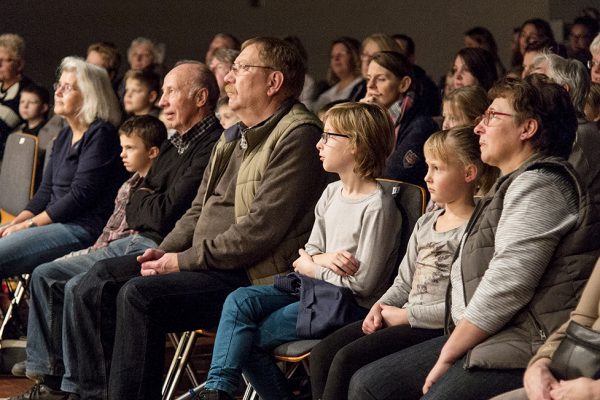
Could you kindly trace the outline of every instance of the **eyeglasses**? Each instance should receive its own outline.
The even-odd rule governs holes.
[[[76,89],[75,87],[68,83],[66,83],[62,84],[58,82],[53,84],[53,88],[55,92],[62,91],[63,94],[67,94]]]
[[[16,60],[9,58],[5,58],[7,59],[0,58],[0,65],[4,63],[11,63],[15,61]]]
[[[328,132],[323,131],[321,137],[323,144],[326,144],[330,136],[334,136],[341,137],[349,138],[351,136],[344,134],[340,134],[336,133]]]
[[[255,65],[242,64],[238,63],[233,63],[231,66],[231,70],[236,76],[239,75],[248,73],[250,68],[259,68],[270,69],[274,70],[274,68],[269,66]]]
[[[475,120],[476,125],[480,123],[482,120],[485,126],[489,126],[490,120],[495,119],[497,115],[504,116],[514,116],[514,114],[512,114],[504,113],[492,110],[487,110],[486,112]]]
[[[587,62],[587,66],[590,70],[594,68],[596,66],[600,65],[600,62],[598,61],[592,60],[588,60]]]

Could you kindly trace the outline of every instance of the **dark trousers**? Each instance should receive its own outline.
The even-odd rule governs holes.
[[[411,328],[407,325],[389,327],[379,330],[372,334],[366,336],[362,331],[362,319],[336,331],[323,340],[311,351],[310,362],[313,399],[348,399],[348,389],[350,381],[355,372],[364,366],[383,357],[432,338],[443,335],[443,330]]]
[[[160,399],[164,359],[165,333],[202,328],[212,328],[218,324],[223,303],[228,294],[238,287],[250,285],[245,270],[224,271],[220,270],[208,270],[144,277],[139,275],[140,267],[133,255],[100,261],[84,277],[75,290],[75,314],[79,317],[78,328],[73,341],[77,347],[80,386],[82,399]]]

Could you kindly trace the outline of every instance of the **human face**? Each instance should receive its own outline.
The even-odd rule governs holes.
[[[27,121],[36,120],[42,118],[44,113],[47,111],[48,106],[42,103],[38,96],[36,94],[28,92],[21,92],[19,104],[19,113],[22,118]]]
[[[536,51],[529,51],[524,54],[523,59],[523,65],[522,78],[523,78],[534,73],[542,73],[542,70],[534,66],[534,60],[540,53]]]
[[[219,36],[215,36],[212,40],[207,51],[205,59],[206,63],[210,65],[215,51],[221,48],[234,48],[232,41],[225,37]]]
[[[466,170],[462,163],[456,160],[450,162],[446,162],[427,151],[425,153],[425,160],[428,167],[427,173],[424,179],[432,201],[438,204],[449,204],[461,198],[464,194],[468,186]]]
[[[585,25],[578,24],[572,26],[569,36],[569,44],[572,50],[576,52],[580,52],[588,49],[591,43],[592,39],[587,28],[586,29]]]
[[[591,61],[593,65],[590,71],[591,77],[592,82],[599,83],[600,83],[600,51],[599,53],[593,54],[592,55],[592,59]]]
[[[526,47],[529,43],[535,42],[540,39],[539,34],[535,25],[531,24],[526,24],[521,30],[519,37],[519,48],[522,55],[524,55]]]
[[[220,61],[215,58],[213,58],[209,65],[210,71],[214,74],[218,84],[220,91],[223,92],[225,83],[224,80],[225,75],[230,71],[231,65]]]
[[[221,124],[224,129],[227,129],[232,126],[240,120],[235,113],[231,110],[229,106],[223,105],[218,109],[219,115],[219,119]]]
[[[145,176],[152,164],[153,158],[151,149],[147,149],[141,138],[134,132],[129,136],[122,134],[120,136],[120,142],[122,150],[120,155],[124,166],[127,171],[132,173],[137,172],[141,174],[139,175]]]
[[[5,89],[9,86],[18,81],[19,72],[20,68],[20,63],[9,50],[4,47],[0,47],[0,81],[3,82]]]
[[[446,130],[452,128],[456,126],[466,125],[470,124],[466,116],[460,110],[456,110],[449,101],[443,101],[443,122],[442,129]]]
[[[475,128],[475,133],[480,136],[479,141],[481,153],[481,158],[484,163],[500,168],[502,175],[506,175],[519,167],[520,163],[520,159],[519,155],[524,144],[521,139],[522,125],[517,124],[514,116],[516,113],[511,102],[505,98],[495,98],[488,110],[496,111],[500,113],[510,114],[510,116],[506,115],[496,115],[490,119],[489,123],[486,125],[483,120],[479,122]]]
[[[141,70],[149,66],[154,62],[154,58],[152,50],[149,44],[142,43],[132,48],[129,57],[129,62],[132,69],[137,70]]]
[[[453,83],[454,89],[461,87],[468,86],[478,85],[479,82],[469,69],[462,58],[463,57],[457,56],[455,59],[453,67]]]
[[[240,118],[247,125],[251,126],[260,121],[254,121],[256,115],[262,114],[265,104],[268,103],[269,97],[268,93],[270,88],[269,79],[272,70],[268,68],[250,67],[247,71],[240,69],[235,73],[232,69],[225,77],[225,91],[229,99],[229,106]],[[260,59],[258,45],[255,44],[245,47],[235,60],[235,64],[241,65],[268,66]]]
[[[471,48],[477,48],[481,47],[480,44],[471,37],[469,36],[464,36],[464,47]]]
[[[154,91],[150,91],[148,87],[141,83],[139,80],[130,78],[126,80],[124,99],[124,107],[126,112],[136,115],[143,115],[148,114],[152,107],[152,105],[156,99],[157,95]]]
[[[342,175],[353,171],[355,162],[354,151],[353,146],[350,145],[350,139],[342,136],[329,135],[326,143],[321,139],[317,142],[316,147],[319,153],[319,157],[323,164],[323,167],[325,171]],[[324,132],[332,132],[340,134],[344,134],[346,133],[338,132],[326,121],[324,127]]]
[[[350,75],[352,75],[353,71],[352,62],[350,53],[344,44],[340,43],[336,43],[331,49],[330,58],[330,66],[332,71],[338,78],[342,79]]]
[[[377,44],[370,40],[365,43],[362,49],[361,56],[360,54],[361,62],[361,70],[362,76],[366,79],[368,72],[368,68],[370,64],[374,54],[381,50]]]
[[[370,62],[367,74],[367,89],[366,98],[386,108],[388,108],[395,102],[401,98],[406,89],[402,79],[393,74],[392,72],[381,66],[374,61]]]
[[[90,63],[108,70],[109,66],[110,67],[105,57],[100,54],[99,52],[95,51],[90,51],[87,56],[86,58],[86,62]]]
[[[184,133],[195,124],[200,109],[196,103],[196,96],[190,97],[190,74],[193,73],[191,65],[182,64],[172,69],[165,77],[162,89],[163,93],[159,105],[163,110],[163,117],[167,128],[175,130],[180,133]]]
[[[68,119],[72,119],[76,118],[83,104],[83,97],[77,85],[77,80],[75,72],[63,72],[58,82],[58,86],[55,90],[54,95],[54,110],[55,114],[60,115]]]

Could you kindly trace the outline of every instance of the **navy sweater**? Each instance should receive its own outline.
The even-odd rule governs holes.
[[[120,159],[120,147],[117,129],[108,122],[96,120],[90,126],[79,141],[72,146],[72,131],[70,127],[64,128],[57,137],[53,147],[51,158],[46,168],[39,188],[25,209],[37,215],[45,210],[54,223],[73,223],[81,226],[94,237],[98,237],[112,211],[117,190],[127,177],[127,173]]]

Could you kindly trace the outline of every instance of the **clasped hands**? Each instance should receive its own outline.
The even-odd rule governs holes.
[[[137,261],[141,264],[141,276],[161,275],[180,271],[177,257],[177,253],[167,253],[158,249],[147,249],[143,254],[137,257]]]

